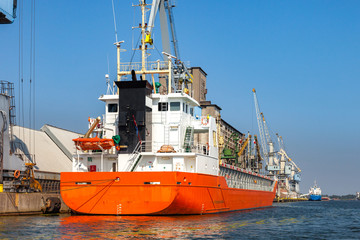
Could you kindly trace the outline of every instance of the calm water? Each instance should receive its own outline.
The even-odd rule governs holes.
[[[30,216],[0,217],[0,239],[120,239],[128,238],[141,239],[173,238],[182,239],[312,239],[360,239],[360,201],[329,201],[325,202],[305,202],[276,204],[271,208],[257,210],[198,216],[140,217],[98,216],[72,216],[68,215],[50,216]]]

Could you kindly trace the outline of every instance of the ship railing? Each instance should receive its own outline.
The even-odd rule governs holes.
[[[169,66],[168,61],[162,61],[159,60],[155,61],[150,61],[146,62],[145,66],[146,70],[157,70],[155,71],[164,70],[169,70]],[[142,69],[142,63],[140,62],[126,62],[124,63],[120,63],[120,71],[123,72],[128,72],[132,70],[137,71],[141,71]],[[184,61],[184,64],[188,67],[190,67],[190,62],[188,61]]]
[[[140,141],[136,146],[130,156],[128,162],[126,169],[126,171],[129,171],[133,169],[135,164],[136,164],[136,160],[137,160],[141,151],[141,147],[143,142]]]
[[[272,191],[273,189],[273,185],[268,186],[264,185],[263,185],[252,183],[245,181],[236,181],[231,179],[227,179],[228,186],[232,188],[248,189],[251,190],[268,191]]]
[[[148,61],[145,66],[147,70],[168,70],[169,68],[169,66],[168,61]],[[131,63],[120,63],[120,71],[124,72],[128,72],[133,70],[136,71],[141,71],[142,69],[142,63],[140,62],[133,62]]]
[[[209,146],[207,145],[201,144],[197,144],[192,147],[192,152],[205,155],[209,155]]]
[[[141,143],[139,142],[134,151],[132,154],[132,155],[136,153],[134,152],[152,152],[156,153],[161,147],[161,146],[166,145],[162,142],[142,141]],[[190,149],[190,153],[196,153],[205,155],[209,155],[209,148],[207,145],[201,144],[194,144]],[[184,148],[177,149],[175,148],[179,145],[175,145],[170,143],[169,145],[174,146],[175,150],[179,153],[183,153],[186,152]]]
[[[152,152],[152,141],[142,141],[139,147],[139,152]]]
[[[220,175],[224,176],[229,187],[232,188],[236,188],[253,190],[266,191],[272,191],[274,186],[274,182],[270,180],[261,178],[245,173],[236,171],[231,169],[221,168],[220,171]]]
[[[139,142],[136,148],[138,152],[151,152],[156,153],[159,149],[160,151],[161,146],[165,145],[169,145],[174,147],[175,151],[179,153],[183,153],[186,152],[184,148],[177,149],[178,145],[172,144],[164,144],[163,142],[149,141],[142,141],[141,144]],[[198,144],[191,147],[191,151],[190,152],[194,153],[198,153],[206,155],[209,155],[209,151],[206,145],[205,145]]]

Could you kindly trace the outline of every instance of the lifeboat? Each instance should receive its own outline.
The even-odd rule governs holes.
[[[115,144],[113,139],[101,139],[97,137],[93,137],[95,138],[77,138],[72,140],[76,143],[75,144],[77,149],[80,150],[107,150],[112,148]]]

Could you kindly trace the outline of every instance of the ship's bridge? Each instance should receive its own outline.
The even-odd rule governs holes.
[[[103,124],[104,126],[102,130],[103,132],[103,136],[106,138],[111,138],[115,135],[118,134],[117,128],[118,118],[118,108],[119,110],[118,104],[119,100],[119,96],[114,94],[108,94],[104,95],[100,95],[99,100],[105,102],[105,113],[103,116]]]
[[[190,152],[199,147],[194,145],[194,134],[199,133],[214,133],[209,135],[214,135],[214,137],[209,138],[207,145],[216,146],[217,139],[216,134],[216,121],[210,116],[201,116],[201,109],[197,101],[185,93],[171,93],[166,95],[156,94],[151,94],[152,102],[152,151],[154,152],[160,149],[161,146],[166,145],[172,146],[176,152]],[[217,156],[215,149],[211,151],[210,147],[206,147],[209,149],[209,155]]]

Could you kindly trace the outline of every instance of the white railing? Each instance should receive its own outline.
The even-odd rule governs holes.
[[[198,144],[196,145],[194,145],[192,149],[192,152],[201,154],[205,155],[209,155],[209,147],[208,145]]]
[[[249,189],[253,190],[268,191],[273,191],[274,185],[274,181],[272,180],[257,176],[247,173],[237,171],[232,169],[221,167],[220,168],[220,175],[225,177],[227,183],[230,188]]]
[[[146,70],[168,70],[169,68],[168,62],[166,61],[155,61],[151,62],[147,62],[145,65]],[[131,71],[132,70],[137,71],[141,71],[142,67],[142,63],[140,62],[134,62],[132,63],[120,63],[120,71],[125,72]]]
[[[137,159],[139,156],[142,143],[143,142],[138,142],[138,143],[130,156],[128,160],[127,167],[126,166],[126,171],[130,171],[134,166],[134,163],[135,165]]]
[[[137,153],[144,152],[152,152],[156,153],[164,144],[163,142],[142,141],[140,145],[140,141],[135,148],[132,154],[130,155],[129,160],[133,158]],[[209,150],[208,145],[198,144],[196,145],[194,145],[191,149],[191,153],[196,153],[205,155],[209,155]],[[182,153],[186,152],[185,151],[182,147],[181,149],[177,150],[177,152]],[[154,151],[153,149],[154,146]]]

